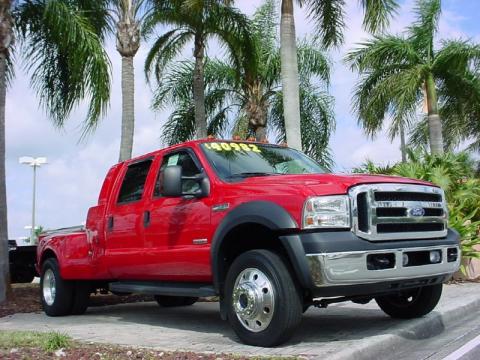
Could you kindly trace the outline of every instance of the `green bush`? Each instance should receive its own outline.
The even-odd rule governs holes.
[[[474,249],[474,245],[480,245],[480,184],[475,163],[467,152],[447,153],[441,156],[430,155],[424,151],[414,151],[410,149],[408,153],[408,162],[398,163],[391,166],[380,166],[368,161],[357,168],[353,169],[353,173],[363,173],[393,175],[429,181],[443,188],[447,198],[449,213],[449,226],[458,231],[461,237],[462,257],[467,258],[480,258],[480,252]]]

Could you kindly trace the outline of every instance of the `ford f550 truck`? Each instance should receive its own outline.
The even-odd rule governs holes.
[[[144,155],[115,165],[109,170],[100,192],[97,205],[89,209],[85,227],[60,230],[40,238],[37,254],[37,264],[41,279],[41,298],[46,315],[55,316],[84,313],[87,308],[89,295],[98,289],[107,289],[115,293],[151,293],[161,306],[190,306],[200,297],[219,296],[221,317],[228,320],[242,342],[258,346],[275,346],[287,340],[300,323],[303,312],[310,306],[326,307],[330,303],[345,301],[366,303],[374,299],[385,313],[395,318],[413,318],[422,316],[432,311],[440,299],[443,283],[460,267],[459,235],[447,227],[447,207],[442,189],[430,183],[398,177],[328,174],[314,161],[299,151],[285,147],[255,142],[207,139],[188,142]]]

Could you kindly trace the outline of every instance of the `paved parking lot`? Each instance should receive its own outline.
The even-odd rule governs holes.
[[[392,320],[381,312],[373,301],[367,305],[357,305],[350,303],[344,303],[333,305],[327,309],[309,309],[305,314],[301,326],[291,341],[283,346],[271,349],[253,347],[240,344],[228,323],[220,320],[217,303],[198,303],[190,307],[178,308],[160,308],[155,302],[128,304],[90,308],[85,315],[54,318],[47,317],[43,314],[18,314],[0,319],[0,330],[20,330],[57,331],[64,332],[79,340],[96,342],[149,347],[165,350],[180,350],[200,352],[231,353],[249,355],[297,356],[339,358],[368,358],[376,351],[395,344],[395,340],[420,337],[423,332],[425,336],[434,336],[443,330],[444,323],[460,317],[462,308],[476,311],[480,304],[480,286],[477,284],[447,285],[441,302],[434,313],[422,319],[407,321]]]

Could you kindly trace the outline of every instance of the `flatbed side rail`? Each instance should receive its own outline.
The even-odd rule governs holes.
[[[83,225],[76,225],[78,226],[73,226],[69,227],[47,230],[41,233],[42,236],[48,236],[62,234],[66,234],[85,231],[85,226]]]

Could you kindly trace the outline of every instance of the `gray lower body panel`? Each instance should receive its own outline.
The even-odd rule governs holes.
[[[449,279],[454,272],[459,269],[461,257],[458,233],[449,228],[447,237],[436,239],[394,240],[379,242],[372,242],[358,237],[350,231],[337,231],[307,232],[281,236],[282,242],[286,248],[299,281],[304,288],[309,289],[315,297],[328,296],[367,295],[377,293],[393,292],[403,288],[423,286],[440,283]],[[403,266],[403,257],[405,253],[412,253],[427,254],[434,250],[441,251],[441,261],[436,263],[426,263]],[[389,254],[393,262],[391,267],[384,269],[368,269],[368,257],[377,254]],[[448,249],[457,249],[457,258],[453,261],[447,258]]]
[[[179,283],[163,282],[141,281],[117,281],[109,284],[109,290],[121,293],[138,293],[156,295],[178,296],[201,297],[208,297],[217,295],[212,285],[211,284],[195,283]]]

